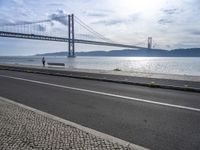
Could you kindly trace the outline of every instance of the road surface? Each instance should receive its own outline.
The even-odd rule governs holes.
[[[35,74],[0,70],[0,96],[4,97],[60,117],[65,119],[82,125],[133,143],[139,145],[152,149],[159,150],[180,150],[200,150],[200,93],[196,93],[170,90],[144,87],[122,84],[104,82],[53,76]]]

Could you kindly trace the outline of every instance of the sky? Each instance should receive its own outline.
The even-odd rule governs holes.
[[[153,48],[169,50],[179,48],[187,48],[200,47],[200,1],[198,0],[72,0],[19,0],[0,0],[0,26],[5,24],[25,22],[50,19],[54,20],[54,27],[67,29],[66,24],[63,20],[56,20],[54,18],[72,13],[93,29],[107,38],[118,43],[122,43],[147,47],[147,37],[153,37]],[[50,42],[27,40],[16,39],[0,38],[0,56],[7,55],[31,55],[41,53],[64,51],[67,51],[67,43]],[[109,48],[84,45],[76,45],[76,51],[105,50]],[[42,26],[38,26],[38,29],[43,30]],[[113,47],[111,49],[118,49]],[[78,26],[76,31],[78,32]]]

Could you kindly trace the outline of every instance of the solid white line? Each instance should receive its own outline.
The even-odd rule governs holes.
[[[50,83],[39,81],[27,79],[16,77],[8,76],[4,75],[0,75],[0,77],[8,78],[18,80],[34,83],[45,85],[57,87],[67,89],[74,90],[78,91],[91,93],[101,95],[113,97],[125,99],[130,100],[141,102],[152,104],[164,106],[175,108],[183,109],[187,110],[200,112],[200,109],[186,106],[172,104],[159,102],[137,98],[126,96],[125,96],[114,94],[103,92],[95,91],[86,89],[78,88],[67,86],[61,85]]]
[[[112,136],[95,130],[81,125],[70,121],[68,120],[63,119],[54,115],[52,115],[48,113],[41,111],[25,105],[18,103],[14,101],[0,96],[0,101],[5,101],[6,103],[10,103],[15,105],[19,107],[21,107],[34,112],[41,115],[54,120],[61,122],[65,124],[76,128],[83,131],[91,134],[95,136],[114,143],[117,143],[123,146],[130,148],[132,150],[150,150],[148,149],[143,147],[126,141],[120,139]]]

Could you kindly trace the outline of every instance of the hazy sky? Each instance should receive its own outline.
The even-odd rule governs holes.
[[[183,48],[200,47],[200,0],[55,0],[0,0],[0,25],[8,23],[14,23],[24,21],[32,21],[48,19],[53,15],[57,16],[67,14],[73,13],[91,27],[108,38],[120,43],[125,43],[143,46],[147,46],[147,37],[149,36],[153,37],[153,47],[158,48],[168,49]],[[67,43],[47,42],[0,38],[0,55],[26,55],[47,52],[60,51],[67,50]],[[105,49],[102,47],[90,47],[81,45],[77,47],[77,51]]]

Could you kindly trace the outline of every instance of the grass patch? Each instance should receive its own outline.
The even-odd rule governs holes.
[[[117,68],[112,71],[123,71],[121,69]]]
[[[155,83],[156,82],[151,82],[150,84],[149,82],[149,87],[155,88],[158,87]]]

